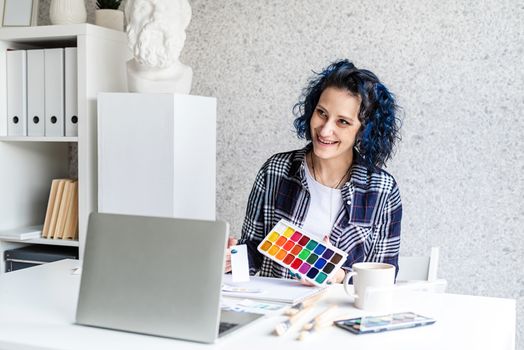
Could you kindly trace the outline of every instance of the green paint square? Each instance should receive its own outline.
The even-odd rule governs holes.
[[[306,259],[310,254],[312,252],[308,251],[310,250],[304,249],[299,253],[298,257],[302,260],[306,260]]]
[[[315,281],[320,284],[321,284],[326,280],[327,276],[325,273],[321,272],[320,272],[316,278]]]
[[[312,240],[306,245],[306,247],[305,248],[309,250],[314,250],[318,244],[318,243]]]
[[[311,254],[307,260],[308,263],[312,265],[318,260],[318,255],[314,254]]]

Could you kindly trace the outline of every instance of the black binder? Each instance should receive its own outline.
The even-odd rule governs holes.
[[[78,248],[76,247],[42,245],[31,245],[20,248],[8,250],[4,251],[4,256],[6,264],[6,272],[9,272],[29,267],[44,264],[42,263],[52,262],[64,259],[78,259]]]

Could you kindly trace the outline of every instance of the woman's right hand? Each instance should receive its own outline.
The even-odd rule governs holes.
[[[226,252],[225,273],[227,273],[231,271],[231,251],[238,241],[235,237],[231,236],[228,239],[227,247]]]

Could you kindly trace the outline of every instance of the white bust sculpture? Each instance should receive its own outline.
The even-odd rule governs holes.
[[[179,62],[179,57],[183,47],[186,37],[185,31],[191,19],[191,8],[187,0],[128,0],[125,9],[129,46],[135,57],[127,62],[128,88],[130,92],[172,92],[189,94],[192,80],[192,68]]]

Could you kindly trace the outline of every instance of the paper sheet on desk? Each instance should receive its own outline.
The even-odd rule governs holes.
[[[323,291],[326,288],[318,287],[306,286],[295,280],[272,278],[253,276],[249,282],[241,283],[233,283],[231,275],[224,275],[223,282],[224,286],[226,286],[226,290],[222,289],[222,296],[227,297],[261,300],[272,302],[291,304],[297,303],[307,298]],[[231,291],[231,286],[236,287],[238,291]],[[239,291],[245,287],[246,291]]]
[[[243,299],[235,298],[221,298],[221,309],[224,310],[239,312],[246,312],[264,314],[268,314],[279,311],[285,308],[290,307],[289,304],[275,303],[256,300]]]

